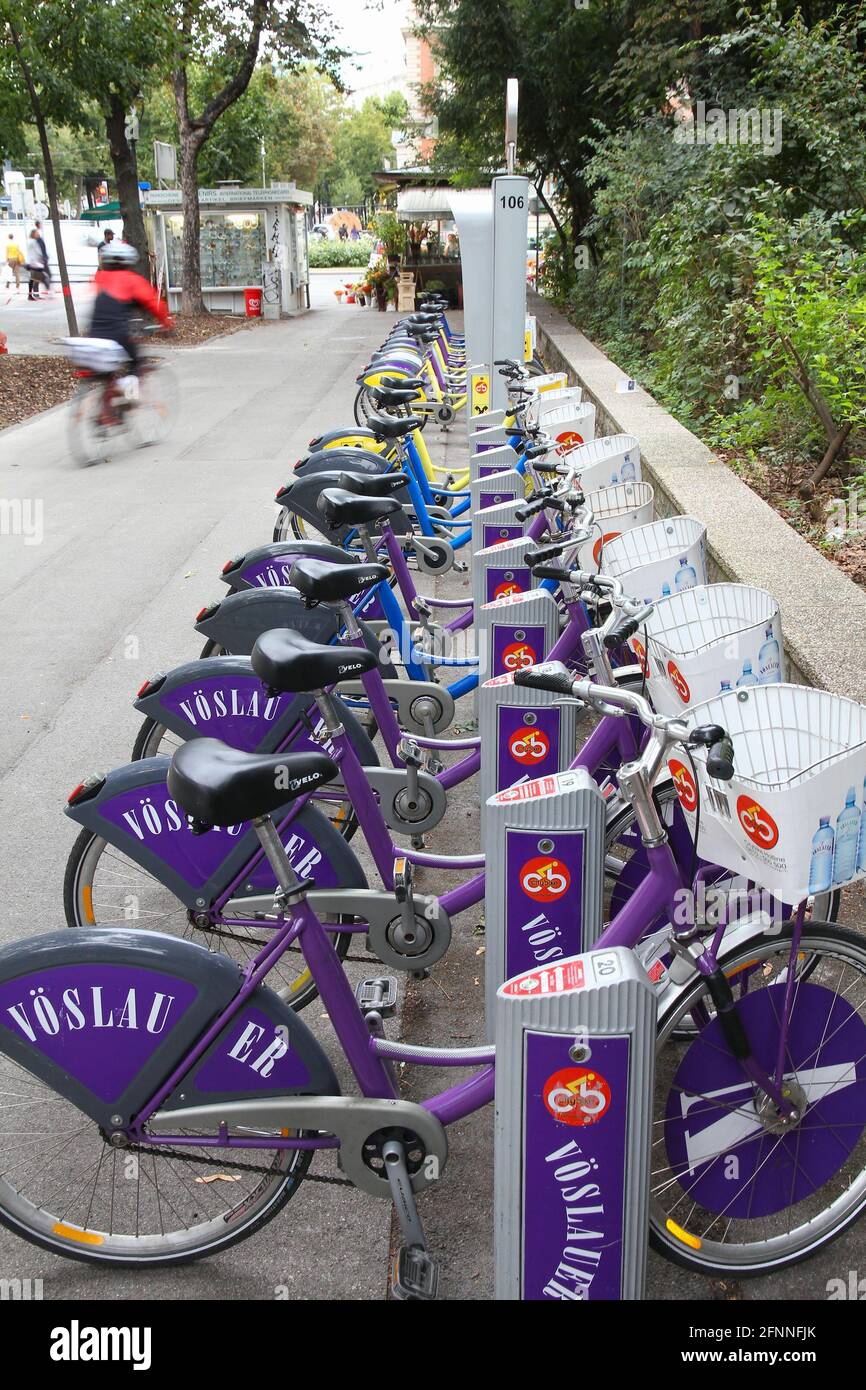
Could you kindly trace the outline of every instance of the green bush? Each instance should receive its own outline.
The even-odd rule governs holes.
[[[330,241],[316,236],[309,239],[309,263],[311,268],[365,267],[374,248],[371,238],[362,237],[358,240]]]

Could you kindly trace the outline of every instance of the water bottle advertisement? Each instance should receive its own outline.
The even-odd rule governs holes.
[[[646,660],[647,688],[658,712],[675,717],[691,706],[731,690],[780,683],[786,676],[781,617],[775,600],[763,590],[744,585],[722,584],[693,587],[660,601],[645,626],[646,640],[643,635],[632,638],[629,643],[642,662]]]
[[[605,547],[602,562],[602,571],[621,580],[628,591],[638,597],[654,602],[708,583],[705,542],[705,528],[692,518],[678,517],[641,526],[616,538]]]
[[[642,480],[642,470],[639,445],[635,437],[627,433],[600,437],[573,450],[568,455],[568,466],[573,469],[581,486],[586,491]]]
[[[680,802],[693,827],[698,797],[700,801],[699,851],[702,857],[760,882],[761,887],[793,906],[808,896],[846,886],[866,873],[866,707],[822,691],[789,684],[743,686],[690,709],[690,724],[720,723],[729,733],[737,750],[734,779],[723,783],[707,777],[705,749],[692,750],[699,786],[695,783],[688,757],[668,761]]]

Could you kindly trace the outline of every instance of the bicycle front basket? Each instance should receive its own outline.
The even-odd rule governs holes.
[[[624,533],[604,548],[602,571],[621,580],[628,595],[640,600],[653,601],[696,585],[708,583],[705,548],[706,528],[690,516],[675,516],[662,519]]]
[[[791,683],[742,687],[692,707],[685,717],[690,726],[718,724],[727,730],[733,742],[735,774],[730,782],[717,781],[706,772],[707,749],[692,749],[700,793],[699,853],[706,859],[752,879],[786,903],[795,904],[807,897],[848,883],[866,873],[866,707],[843,697]],[[697,794],[687,761],[674,754],[669,763],[681,802],[693,827]]]
[[[629,640],[646,670],[648,691],[656,709],[664,715],[679,716],[685,707],[713,698],[725,689],[775,683],[784,680],[784,658],[781,621],[777,602],[764,590],[741,584],[725,583],[695,586],[658,602],[642,633]]]
[[[642,477],[639,443],[636,437],[626,434],[616,434],[597,438],[570,451],[567,457],[568,467],[573,469],[584,491],[592,490],[624,483],[641,481]]]
[[[597,571],[601,560],[603,547],[624,532],[644,525],[652,520],[654,508],[654,490],[649,483],[641,481],[602,487],[586,494],[587,502],[593,513],[596,524],[592,538],[583,543],[577,552],[578,559],[575,567],[588,571]]]

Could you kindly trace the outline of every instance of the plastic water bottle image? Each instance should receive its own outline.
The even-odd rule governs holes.
[[[863,798],[857,856],[857,872],[866,872],[866,779],[864,779]]]
[[[835,837],[828,817],[821,817],[818,829],[813,837],[812,844],[808,890],[810,894],[825,891],[831,887],[832,879]]]
[[[614,486],[618,484],[619,480],[618,473],[614,472],[611,478],[610,485]]]
[[[745,659],[742,673],[737,682],[737,687],[752,686],[759,684],[758,678],[753,673],[751,661]]]
[[[630,458],[626,457],[622,463],[621,474],[621,482],[626,483],[635,481],[635,467]]]
[[[844,810],[837,816],[835,838],[835,850],[832,873],[834,883],[844,883],[851,879],[855,874],[861,819],[861,813],[856,804],[856,789],[852,786],[847,793]]]
[[[679,561],[679,568],[675,576],[674,584],[677,591],[682,591],[696,586],[697,582],[697,575],[693,566],[687,563],[687,557],[681,557]]]
[[[667,597],[671,595],[671,590],[669,584],[665,582],[662,586],[662,597]]]
[[[759,651],[758,660],[758,683],[763,684],[781,682],[781,663],[780,646],[773,633],[772,622],[766,629],[765,640]]]
[[[722,680],[720,686],[720,693],[724,693],[731,690],[731,683],[727,680]]]

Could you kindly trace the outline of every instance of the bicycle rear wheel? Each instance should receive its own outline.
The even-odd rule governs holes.
[[[72,398],[68,420],[68,439],[70,451],[75,462],[84,467],[106,461],[116,449],[118,441],[124,427],[119,423],[110,426],[100,425],[99,417],[103,404],[105,383],[103,378],[91,378],[80,381]]]
[[[838,1237],[866,1208],[866,941],[853,932],[814,920],[805,924],[801,938],[786,1049],[785,1085],[800,1112],[798,1120],[784,1124],[767,1098],[749,1081],[726,1045],[703,977],[696,980],[662,1021],[657,1041],[651,1188],[651,1241],[664,1256],[703,1274],[734,1278],[768,1273],[804,1259]],[[756,940],[722,955],[720,963],[734,990],[735,1005],[757,1061],[770,1076],[775,1070],[790,962],[791,926],[779,935]]]

